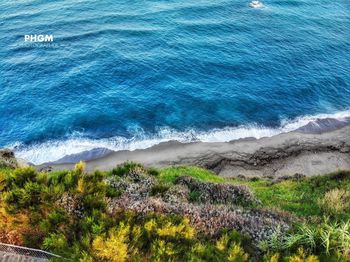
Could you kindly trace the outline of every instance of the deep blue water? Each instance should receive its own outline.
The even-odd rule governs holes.
[[[18,1],[2,0],[0,4],[0,88],[0,146],[16,146],[18,155],[37,163],[59,158],[63,155],[97,147],[107,147],[113,149],[131,149],[146,147],[161,141],[176,139],[182,141],[198,140],[209,141],[225,141],[239,137],[271,135],[291,128],[288,124],[298,125],[301,120],[327,114],[350,115],[350,0],[265,0],[263,9],[251,9],[247,0],[207,0],[187,1],[183,0],[97,1],[50,1],[38,0]],[[30,45],[23,40],[25,34],[52,34],[55,42],[45,45]]]

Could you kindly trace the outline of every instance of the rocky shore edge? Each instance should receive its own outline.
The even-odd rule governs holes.
[[[149,167],[159,167],[187,165],[203,167],[213,171],[220,176],[229,177],[266,177],[279,178],[298,174],[309,176],[319,175],[340,170],[350,170],[350,125],[338,129],[323,133],[312,134],[296,131],[282,134],[267,138],[256,139],[250,138],[227,142],[209,143],[199,142],[183,144],[175,141],[163,143],[147,149],[131,151],[110,152],[99,158],[86,161],[88,170],[108,170],[127,161],[137,162]],[[73,169],[74,163],[47,163],[36,167],[40,169],[50,169],[54,170]]]
[[[198,142],[185,144],[174,141],[159,144],[147,149],[131,151],[107,151],[102,157],[86,161],[88,170],[108,170],[127,161],[139,162],[147,167],[156,167],[179,166],[183,165],[203,167],[212,171],[221,176],[228,177],[259,177],[278,178],[297,175],[309,176],[320,175],[340,170],[350,170],[350,127],[349,125],[333,131],[317,134],[310,134],[297,131],[282,134],[267,138],[256,139],[250,138],[227,142],[210,143]],[[0,166],[7,166],[11,168],[30,165],[25,160],[16,158],[14,152],[8,149],[0,149]],[[75,163],[79,162],[79,156],[74,156],[74,163],[53,162],[35,166],[38,170],[55,170],[72,169]]]

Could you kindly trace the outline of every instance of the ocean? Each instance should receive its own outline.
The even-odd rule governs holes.
[[[249,0],[186,1],[182,0],[98,1],[85,0],[67,1],[24,0],[18,1],[2,0],[0,6],[0,146],[14,149],[17,156],[36,164],[58,160],[64,156],[98,148],[114,150],[134,150],[173,140],[182,142],[201,141],[227,141],[247,137],[264,137],[294,130],[312,121],[331,118],[342,119],[350,117],[350,0],[264,0],[262,9],[249,8]],[[25,35],[53,35],[53,42],[25,42]]]

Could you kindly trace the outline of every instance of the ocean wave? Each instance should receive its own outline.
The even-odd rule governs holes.
[[[338,121],[343,121],[344,125],[350,123],[350,110],[331,114],[322,114],[311,116],[305,116],[297,118],[293,120],[283,120],[278,128],[272,128],[261,126],[254,124],[245,126],[229,127],[207,131],[200,131],[192,129],[182,132],[167,127],[159,128],[158,132],[152,135],[140,131],[131,138],[117,136],[109,138],[97,139],[91,139],[83,137],[83,134],[75,134],[66,140],[48,141],[40,144],[36,144],[28,146],[17,143],[8,147],[14,149],[17,157],[22,158],[34,164],[39,164],[56,161],[66,156],[78,154],[98,148],[102,148],[114,151],[143,149],[148,148],[163,142],[176,141],[183,143],[198,142],[226,142],[239,139],[251,137],[258,139],[264,137],[269,137],[283,133],[297,130],[303,127],[307,127],[311,123],[313,128],[321,125],[322,120],[329,121],[329,119],[334,119]],[[304,128],[302,132],[308,132]],[[328,125],[327,130],[330,130]]]

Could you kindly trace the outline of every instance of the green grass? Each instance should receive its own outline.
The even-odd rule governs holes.
[[[263,180],[250,181],[237,179],[229,179],[218,176],[212,172],[198,167],[192,167],[182,166],[180,167],[171,167],[160,169],[158,178],[160,182],[170,183],[174,183],[177,177],[182,176],[190,176],[204,182],[244,184],[251,188],[255,193],[257,197],[261,202],[263,207],[279,209],[293,213],[298,216],[306,217],[307,216],[322,216],[323,214],[318,204],[319,199],[323,197],[326,192],[335,188],[341,188],[346,190],[350,190],[350,171],[341,171],[326,175],[307,178],[303,178],[298,180],[287,180],[278,182],[274,182]],[[350,218],[350,214],[344,214],[344,218]]]
[[[262,202],[262,206],[266,207],[275,208],[294,213],[299,216],[309,216],[320,215],[320,209],[317,204],[317,199],[323,195],[319,193],[310,194],[310,188],[307,184],[307,181],[295,181],[287,180],[289,181],[284,181],[273,184],[273,183],[266,181],[256,181],[252,182],[242,181],[238,181],[235,183],[240,183],[248,185],[255,193],[258,199]]]
[[[273,183],[261,180],[257,181],[236,181],[236,183],[242,183],[247,185],[255,191],[257,197],[262,201],[262,205],[266,207],[276,207],[283,210],[291,212],[299,216],[321,216],[322,214],[321,210],[318,204],[319,199],[323,197],[326,192],[335,188],[341,188],[346,190],[350,190],[350,171],[344,171],[323,176],[319,176],[297,180],[289,180]],[[350,214],[345,214],[345,218],[350,218]],[[339,174],[345,175],[341,178],[338,178]]]
[[[172,167],[164,168],[159,170],[158,180],[161,182],[170,183],[174,183],[178,177],[183,176],[190,176],[204,182],[222,183],[226,182],[225,178],[217,176],[217,175],[212,172],[198,167],[184,166],[181,166],[177,167]]]

